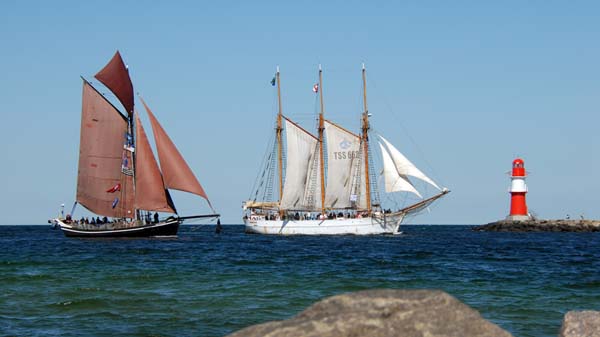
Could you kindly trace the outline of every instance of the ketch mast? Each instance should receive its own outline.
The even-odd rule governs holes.
[[[366,72],[364,62],[362,68],[363,92],[363,103],[364,111],[362,117],[362,132],[361,136],[363,145],[365,177],[366,205],[368,214],[371,214],[371,205],[370,176],[369,172],[368,133],[370,127],[368,118],[369,116],[367,103],[366,82]]]
[[[131,137],[131,143],[127,144],[134,149],[136,148],[135,143],[136,145],[136,140],[134,134],[134,112],[133,109],[130,113],[128,110],[128,133],[127,137]],[[135,151],[130,152],[131,157],[132,177],[132,186],[135,196],[136,167],[136,155]],[[140,220],[140,209],[134,209],[134,214],[131,216],[136,220]],[[127,148],[125,151],[129,151]]]
[[[323,97],[322,76],[322,72],[321,65],[319,65],[319,82],[317,90],[319,91],[320,103],[319,126],[318,128],[319,136],[320,176],[321,200],[321,214],[325,214],[325,184],[324,155],[324,151],[323,147],[324,143],[324,110]]]
[[[131,173],[133,185],[133,193],[135,196],[135,152],[128,149],[135,148],[134,133],[134,100],[133,87],[127,66],[124,62],[118,50],[108,64],[97,73],[94,77],[107,87],[118,99],[124,107],[127,114],[127,130],[125,151],[123,159],[131,161]],[[139,219],[139,210],[136,210],[131,216],[131,218]],[[127,209],[127,200],[123,200],[124,206]],[[124,180],[124,190],[128,189]]]
[[[277,86],[278,106],[277,125],[276,129],[276,133],[278,164],[279,188],[279,201],[280,203],[283,195],[283,154],[282,133],[283,129],[282,124],[282,109],[280,89],[280,75],[279,68],[277,65],[276,78]]]

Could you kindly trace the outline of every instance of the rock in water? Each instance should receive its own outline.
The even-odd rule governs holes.
[[[559,337],[585,337],[600,336],[600,311],[570,311],[565,314]]]
[[[502,220],[478,226],[473,227],[473,230],[478,231],[509,232],[600,232],[600,221],[596,220],[561,220],[563,219],[551,220],[534,219],[532,220],[517,221],[507,220]]]
[[[357,337],[393,337],[401,336],[416,337],[423,336],[433,337],[508,336],[512,335],[494,324],[482,318],[478,312],[444,292],[436,290],[387,290],[383,289],[362,291],[330,297],[316,303],[289,320],[270,322],[249,327],[229,335],[228,337]]]

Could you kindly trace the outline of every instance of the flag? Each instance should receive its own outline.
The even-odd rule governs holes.
[[[318,84],[314,84],[314,85],[312,89],[312,90],[314,93],[318,93],[319,89],[319,84],[317,83]]]
[[[116,198],[115,199],[112,204],[112,208],[114,209],[118,203],[119,202],[119,198],[118,197]]]
[[[113,193],[117,191],[120,191],[121,185],[122,184],[118,183],[116,185],[106,191],[108,193]]]
[[[272,86],[275,86],[276,82],[276,77],[273,77],[271,81],[270,82]]]

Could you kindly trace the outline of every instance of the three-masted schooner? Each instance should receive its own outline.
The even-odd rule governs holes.
[[[61,215],[50,221],[62,230],[66,236],[93,237],[117,237],[168,236],[177,234],[179,226],[185,219],[219,217],[219,214],[179,216],[168,189],[175,189],[195,194],[205,199],[213,213],[215,213],[206,193],[173,143],[145,102],[140,98],[150,120],[160,163],[159,167],[137,112],[134,108],[133,86],[128,71],[118,51],[111,60],[95,77],[115,95],[127,112],[122,113],[86,79],[82,77],[83,83],[82,111],[76,201],[70,214]],[[91,220],[87,218],[75,219],[72,213],[78,203],[98,216]],[[173,214],[165,218],[159,218],[158,212]]]
[[[380,205],[377,181],[370,150],[370,128],[366,89],[366,72],[363,64],[362,72],[363,96],[363,108],[360,134],[356,134],[324,118],[322,72],[319,66],[319,83],[312,90],[319,93],[320,107],[318,122],[318,136],[311,134],[282,113],[280,75],[278,68],[272,84],[277,85],[278,109],[274,149],[267,157],[261,177],[251,198],[243,203],[245,229],[247,233],[294,235],[335,235],[348,234],[363,235],[400,233],[400,224],[406,216],[421,211],[450,191],[445,188],[441,188],[414,165],[389,142],[379,135],[379,145],[382,155],[384,184],[386,193],[399,192],[411,192],[423,200],[394,211],[385,209]],[[417,178],[435,187],[439,192],[424,200],[408,177]],[[273,200],[276,196],[271,190],[278,186],[278,200]]]

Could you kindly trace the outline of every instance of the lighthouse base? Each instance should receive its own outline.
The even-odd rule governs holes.
[[[528,215],[510,215],[506,217],[507,222],[508,221],[525,221],[532,220],[532,217]]]

